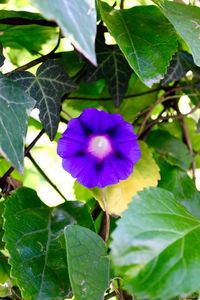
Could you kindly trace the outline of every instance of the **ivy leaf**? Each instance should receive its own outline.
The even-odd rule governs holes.
[[[42,18],[41,14],[22,11],[10,11],[1,9],[0,12],[0,33],[1,31],[0,41],[4,47],[9,47],[17,49],[25,48],[30,52],[37,52],[41,50],[43,44],[52,39],[56,39],[58,35],[56,26],[53,27],[51,23],[49,26],[42,26]],[[20,18],[26,25],[21,26],[17,26],[19,22]],[[7,24],[7,20],[13,21],[13,24]],[[31,22],[40,22],[40,26],[37,24],[31,24]]]
[[[177,44],[175,31],[172,26],[162,14],[156,6],[140,6],[125,10],[113,10],[110,6],[103,2],[100,5],[101,15],[110,32],[115,39],[130,65],[136,73],[147,86],[151,87],[155,82],[159,82],[163,77],[166,72],[167,67],[172,56],[176,50]],[[133,19],[134,21],[134,27],[133,24]]]
[[[106,81],[108,82],[109,90],[111,96],[114,101],[115,105],[118,107],[123,99],[128,87],[128,82],[130,78],[132,71],[123,54],[118,46],[107,46],[97,35],[96,48],[97,59],[98,67],[96,68],[92,66],[92,65],[88,67],[86,77],[87,82],[97,81],[97,80],[105,77]]]
[[[8,78],[0,75],[0,132],[0,152],[22,175],[23,171],[24,150],[28,121],[28,116],[35,104],[34,99],[29,96],[14,82]]]
[[[178,51],[173,57],[167,70],[167,72],[163,80],[162,81],[162,85],[165,86],[169,84],[170,82],[179,80],[190,70],[196,69],[197,68],[194,64],[193,58],[192,57],[188,52],[184,51]]]
[[[66,256],[66,252],[64,234],[64,227],[69,224],[79,223],[90,228],[94,228],[90,221],[91,217],[82,203],[74,202],[67,202],[55,208],[50,208],[44,205],[38,197],[35,191],[28,188],[20,188],[7,199],[5,204],[4,221],[4,240],[6,244],[6,248],[9,252],[10,256],[11,272],[21,290],[24,299],[35,299],[39,300],[48,299],[65,299],[70,289]]]
[[[165,15],[173,25],[176,30],[187,44],[191,51],[196,65],[200,66],[200,57],[199,53],[200,45],[200,41],[199,37],[200,33],[200,8],[194,6],[188,5],[184,5],[179,3],[163,0],[161,1],[157,0],[153,1],[158,4]]]
[[[138,162],[134,167],[133,173],[125,180],[120,181],[119,183],[114,185],[108,186],[104,188],[105,196],[107,203],[108,213],[116,215],[120,215],[128,206],[133,196],[137,194],[137,192],[143,190],[145,187],[156,186],[160,177],[159,173],[159,169],[156,163],[152,157],[152,153],[144,142],[140,142],[140,149],[142,154],[141,158]],[[104,206],[102,202],[102,194],[99,188],[95,188],[91,190],[97,200],[104,210]]]
[[[159,160],[159,165],[161,173],[161,180],[159,183],[159,187],[165,188],[173,193],[177,201],[182,204],[187,208],[189,212],[195,216],[200,219],[200,192],[196,189],[195,182],[189,177],[187,173],[179,169],[168,164],[163,160],[161,160],[160,162]]]
[[[101,237],[86,228],[75,225],[70,225],[65,228],[65,234],[67,253],[67,258],[69,271],[69,275],[72,288],[75,299],[88,300],[102,300],[106,289],[109,287],[109,268],[110,266],[109,261],[109,257],[106,252],[106,247],[104,242]]]
[[[26,71],[22,71],[14,72],[10,77],[17,82],[26,92],[29,95],[36,100],[36,107],[39,109],[40,113],[39,117],[44,126],[45,130],[49,136],[52,141],[57,131],[59,121],[59,117],[61,100],[62,96],[66,93],[68,93],[75,89],[75,85],[73,81],[66,73],[63,69],[61,65],[53,60],[50,60],[45,62],[39,67],[35,76],[31,73]]]
[[[95,0],[79,0],[75,1],[67,0],[54,0],[52,3],[52,0],[43,1],[37,0],[32,0],[33,5],[36,5],[41,12],[49,19],[54,19],[59,25],[63,31],[66,36],[70,39],[75,48],[79,51],[88,59],[96,66],[96,58],[94,46],[95,42],[96,30],[96,17]]]
[[[172,165],[177,166],[183,169],[185,169],[189,168],[190,164],[191,164],[192,158],[186,146],[183,142],[176,138],[172,136],[169,132],[162,130],[153,130],[149,135],[147,139],[147,141],[148,145],[156,149],[161,156],[163,158],[169,163]]]
[[[117,228],[113,234],[113,240],[111,244],[113,262],[118,276],[122,275],[124,279],[124,286],[130,293],[134,293],[140,299],[170,299],[176,296],[190,294],[200,288],[199,275],[200,277],[200,252],[199,254],[200,240],[197,238],[200,233],[200,221],[191,215],[181,204],[177,203],[173,194],[163,189],[157,188],[152,188],[142,192],[135,196],[128,209],[117,223]]]

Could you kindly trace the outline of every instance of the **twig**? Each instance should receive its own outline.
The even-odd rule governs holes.
[[[113,282],[112,281],[112,286],[115,292],[116,296],[118,300],[124,300],[124,299],[121,293],[115,286]]]
[[[196,111],[196,110],[200,108],[200,103],[198,103],[197,106],[196,106],[187,113],[185,114],[180,114],[172,115],[162,116],[163,112],[162,110],[162,113],[154,120],[153,120],[149,123],[148,124],[145,129],[140,136],[141,139],[145,138],[143,137],[145,136],[146,138],[146,135],[149,131],[150,129],[151,131],[152,127],[159,123],[161,121],[166,121],[170,119],[179,119],[183,117],[185,117],[191,114]]]
[[[65,114],[69,119],[72,119],[72,117],[69,113],[62,109],[62,111],[61,112]]]
[[[112,98],[110,97],[104,97],[100,98],[96,97],[87,97],[71,96],[66,99],[68,100],[81,100],[85,101],[83,100],[94,101],[105,101],[112,100]],[[137,97],[153,93],[157,91],[160,91],[162,88],[159,87],[159,88],[154,89],[139,93],[132,94],[124,96],[124,99],[133,98],[133,97]]]
[[[4,24],[17,26],[32,25],[38,25],[52,27],[56,27],[58,26],[56,22],[52,21],[50,21],[43,19],[32,19],[16,17],[11,17],[9,18],[5,18],[0,20],[0,24]]]
[[[38,58],[27,63],[22,66],[18,67],[15,69],[11,71],[6,73],[5,75],[9,76],[9,75],[13,73],[13,72],[26,70],[32,67],[49,59],[57,58],[60,57],[63,52],[55,53],[55,52],[58,48],[60,43],[61,37],[61,30],[59,30],[58,40],[55,46],[49,53]]]
[[[27,156],[35,167],[39,172],[45,179],[55,190],[66,202],[66,198],[65,197],[60,191],[57,187],[46,174],[38,164],[32,156],[31,153],[28,153]]]
[[[166,97],[165,98],[166,94],[165,94],[158,98],[156,102],[154,103],[146,110],[147,112],[142,123],[139,128],[138,133],[137,132],[139,139],[142,136],[144,128],[153,110],[156,106],[157,105],[171,99],[175,99],[178,98],[178,99],[182,96],[178,95],[174,95]],[[195,96],[198,94],[194,93],[196,94],[188,94],[188,96]]]

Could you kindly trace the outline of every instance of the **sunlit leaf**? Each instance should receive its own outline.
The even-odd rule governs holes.
[[[166,72],[169,62],[177,47],[176,35],[172,26],[158,9],[154,6],[141,6],[135,7],[125,10],[114,10],[103,1],[101,4],[101,13],[103,20],[122,51],[130,65],[136,73],[147,86],[151,87],[153,83],[160,81]]]
[[[180,3],[163,0],[161,1],[157,0],[153,1],[158,4],[162,10],[165,15],[174,26],[176,30],[187,44],[191,51],[196,65],[200,66],[200,57],[199,53],[200,45],[200,41],[199,37],[200,33],[200,8],[190,5],[185,5]]]
[[[159,169],[156,163],[152,157],[152,153],[144,142],[140,142],[140,148],[142,153],[142,157],[134,167],[133,173],[125,180],[120,181],[119,183],[114,185],[105,187],[104,190],[108,211],[110,214],[119,215],[127,208],[133,196],[146,187],[157,186],[158,181],[160,177],[159,173]],[[98,201],[104,210],[104,205],[102,201],[102,194],[99,188],[93,188],[92,192],[94,196]]]
[[[96,59],[94,46],[95,42],[96,28],[96,17],[95,0],[78,0],[74,1],[68,0],[50,0],[44,1],[36,0],[32,0],[33,5],[36,5],[43,15],[49,19],[54,19],[59,25],[62,29],[64,33],[71,41],[75,48],[79,51],[88,59],[94,64],[96,64]]]
[[[65,234],[67,253],[67,258],[69,271],[69,275],[72,288],[75,299],[88,300],[102,300],[106,289],[109,287],[109,280],[110,282],[109,273],[109,257],[106,252],[106,247],[104,241],[98,235],[91,231],[86,228],[75,225],[70,225],[65,228]]]
[[[163,299],[170,299],[179,295],[188,295],[200,288],[199,275],[200,277],[200,254],[199,250],[200,244],[200,221],[196,219],[180,204],[175,199],[172,193],[160,188],[152,188],[145,190],[134,197],[129,207],[117,224],[117,228],[113,234],[113,242],[111,243],[112,257],[117,276],[123,276],[124,282],[124,288],[133,293],[140,299],[148,299],[152,300]]]
[[[28,116],[35,104],[34,99],[27,95],[16,83],[9,79],[1,75],[0,78],[0,136],[0,152],[20,173],[24,173],[23,172],[24,150],[25,140],[27,130],[28,120]]]

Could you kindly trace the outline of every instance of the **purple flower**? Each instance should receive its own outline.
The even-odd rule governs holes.
[[[122,180],[126,179],[133,171],[133,166],[140,158],[141,154],[137,140],[137,136],[134,133],[132,125],[123,120],[122,116],[118,114],[112,114],[92,108],[88,108],[83,111],[80,117],[70,120],[67,128],[58,142],[58,153],[63,159],[62,163],[64,169],[68,172],[83,185],[89,188],[97,187],[106,187],[104,186],[115,184]]]

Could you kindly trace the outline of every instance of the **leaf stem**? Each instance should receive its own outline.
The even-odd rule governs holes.
[[[54,189],[66,202],[66,198],[65,197],[57,187],[46,174],[38,164],[32,156],[31,153],[28,153],[27,156],[35,167],[39,172],[45,179]]]

